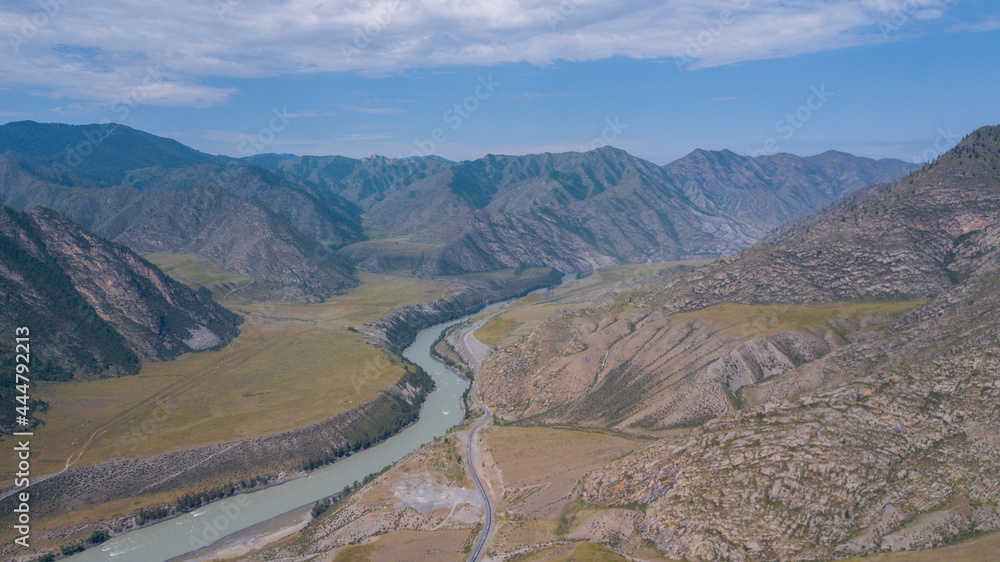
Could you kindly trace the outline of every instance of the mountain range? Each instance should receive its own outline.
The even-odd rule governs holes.
[[[259,155],[239,160],[205,154],[174,141],[118,125],[71,125],[18,122],[0,126],[0,202],[21,209],[42,206],[56,209],[95,233],[140,252],[173,251],[194,253],[217,262],[223,269],[259,280],[275,299],[318,300],[356,284],[351,268],[423,276],[455,274],[537,265],[574,273],[609,264],[719,256],[747,247],[783,222],[802,218],[861,187],[893,180],[913,168],[899,159],[878,161],[832,152],[806,158],[785,154],[750,159],[728,151],[698,151],[663,167],[608,146],[584,153],[489,156],[467,162],[452,162],[434,157],[402,159]],[[372,241],[362,228],[362,217],[376,236]]]
[[[1000,528],[1000,505],[994,492],[1000,485],[994,466],[1000,423],[996,410],[1000,349],[1000,126],[978,129],[942,157],[892,183],[858,191],[817,214],[779,228],[755,246],[695,270],[677,268],[609,288],[601,298],[558,315],[494,356],[481,373],[484,398],[505,420],[531,424],[573,424],[658,437],[657,441],[585,477],[580,483],[584,500],[606,507],[643,505],[639,529],[666,557],[701,560],[832,559],[884,551],[925,548]]]
[[[42,205],[59,211],[94,233],[143,253],[168,250],[195,253],[217,262],[225,270],[257,279],[274,294],[295,300],[318,300],[355,285],[351,265],[334,254],[330,248],[363,238],[358,209],[337,196],[306,183],[255,167],[222,164],[222,158],[204,154],[172,141],[119,125],[104,134],[101,126],[42,125],[23,121],[0,126],[0,167],[0,202],[20,210]],[[90,155],[73,159],[85,145]]]
[[[263,155],[240,160],[202,153],[175,141],[119,125],[72,125],[19,122],[0,126],[0,202],[14,209],[33,209],[25,216],[6,208],[5,292],[10,303],[2,317],[7,322],[31,308],[50,311],[34,315],[63,345],[49,372],[52,377],[132,373],[142,358],[167,359],[186,351],[223,344],[234,336],[238,319],[201,296],[191,296],[136,254],[168,251],[196,254],[229,271],[254,279],[257,296],[282,300],[318,301],[357,284],[353,269],[432,276],[543,264],[572,273],[608,264],[722,255],[748,246],[781,223],[804,216],[863,186],[893,179],[910,167],[899,160],[876,161],[833,152],[803,159],[789,154],[758,159],[700,150],[662,168],[609,146],[585,153],[488,156],[474,161],[452,162],[437,158],[399,159]],[[126,279],[133,291],[111,296],[108,287],[94,288],[98,273],[105,277]],[[39,307],[30,306],[18,296],[45,289],[55,292],[32,297]],[[361,221],[390,238],[368,240]],[[47,280],[32,290],[24,267]],[[102,266],[87,273],[77,265],[98,258]]]
[[[489,155],[477,160],[456,163],[433,159],[403,160],[373,157],[357,161],[341,157],[258,158],[253,161],[312,181],[359,205],[372,226],[420,245],[411,252],[385,252],[383,247],[362,243],[341,250],[364,268],[379,271],[406,270],[428,275],[483,271],[526,265],[546,265],[567,272],[586,271],[603,265],[720,256],[749,246],[775,227],[787,221],[803,218],[858,188],[894,180],[915,167],[898,160],[871,160],[833,151],[807,158],[784,154],[754,158],[740,156],[730,151],[698,151],[662,167],[609,146],[587,152],[514,156]]]
[[[664,556],[686,559],[825,559],[936,545],[1000,528],[995,462],[1000,422],[996,411],[1000,324],[1000,126],[980,129],[932,163],[918,169],[898,160],[869,160],[833,151],[806,158],[783,154],[752,158],[725,151],[697,151],[662,167],[610,147],[579,153],[496,156],[467,161],[262,155],[240,160],[203,154],[178,143],[125,127],[47,125],[25,122],[0,126],[0,329],[10,333],[26,317],[47,351],[39,366],[47,379],[69,379],[134,374],[140,363],[223,346],[237,335],[240,318],[212,300],[209,287],[193,289],[168,277],[138,254],[168,251],[198,255],[260,284],[259,298],[316,302],[356,284],[355,269],[426,277],[538,265],[581,273],[604,265],[725,256],[704,267],[679,265],[563,299],[516,341],[497,350],[478,373],[481,398],[504,424],[566,426],[647,439],[638,449],[586,474],[573,485],[587,505],[610,507]],[[403,333],[439,310],[432,304],[397,309],[400,326],[382,321],[382,331]],[[439,300],[459,308],[477,294]]]

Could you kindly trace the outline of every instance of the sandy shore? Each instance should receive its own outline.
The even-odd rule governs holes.
[[[191,553],[173,559],[169,562],[201,562],[236,558],[261,549],[268,545],[283,539],[301,530],[311,519],[312,503],[286,513],[223,538],[214,544]]]

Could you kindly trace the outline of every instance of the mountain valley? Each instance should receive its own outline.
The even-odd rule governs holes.
[[[480,370],[479,393],[499,419],[475,444],[482,458],[499,520],[488,556],[506,559],[573,559],[603,548],[597,559],[773,560],[884,559],[875,553],[894,553],[890,560],[987,559],[1000,529],[1000,483],[994,470],[1000,425],[995,409],[1000,369],[997,234],[1000,187],[1000,127],[985,127],[969,135],[952,151],[894,183],[861,190],[812,217],[780,227],[755,246],[707,265],[657,264],[609,284],[601,278],[610,267],[554,290],[556,302],[530,296],[503,310],[476,333],[497,348]],[[404,462],[307,527],[298,540],[243,559],[264,560],[278,552],[292,561],[330,552],[377,557],[407,544],[457,552],[477,531],[456,514],[462,499],[445,502],[430,520],[411,519],[404,502],[414,469]],[[347,523],[352,513],[382,520],[373,532]],[[608,462],[595,452],[614,442],[624,456]],[[525,444],[546,432],[564,433],[540,449]],[[586,458],[594,461],[580,474],[569,469]],[[465,440],[467,424],[454,435]],[[457,346],[448,355],[464,357]]]
[[[101,156],[77,171],[59,172],[65,153],[9,140],[25,127],[63,138],[84,130],[16,123],[1,134],[0,185],[3,207],[5,293],[16,306],[3,322],[37,312],[42,298],[77,315],[35,315],[61,343],[38,352],[58,381],[39,381],[36,430],[49,444],[38,459],[39,536],[50,552],[84,546],[93,531],[115,536],[228,496],[285,484],[410,426],[434,384],[422,369],[399,355],[421,329],[476,312],[492,302],[512,300],[508,306],[473,317],[485,323],[474,333],[491,353],[476,374],[477,394],[496,421],[469,438],[478,407],[465,398],[465,423],[327,502],[328,508],[272,544],[236,548],[242,560],[373,557],[425,547],[427,557],[465,558],[485,509],[465,467],[470,438],[499,520],[489,536],[488,555],[508,559],[830,559],[938,547],[1000,530],[999,485],[990,469],[1000,424],[986,404],[996,399],[997,253],[1000,243],[1000,128],[985,127],[924,168],[830,152],[806,158],[789,155],[749,158],[726,151],[698,151],[662,167],[608,147],[584,153],[489,156],[476,160],[261,156],[237,161],[203,154],[124,127],[115,131],[138,149],[127,159]],[[460,326],[443,333],[432,348],[463,374],[476,372]],[[12,299],[40,283],[51,291],[24,305]]]

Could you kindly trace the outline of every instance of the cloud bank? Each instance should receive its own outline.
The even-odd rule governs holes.
[[[886,40],[912,22],[943,17],[950,0],[679,0],[667,2],[644,0],[386,0],[376,1],[270,0],[109,0],[86,4],[77,0],[40,0],[0,3],[0,87],[32,87],[49,96],[106,105],[144,83],[142,104],[205,107],[224,103],[235,91],[212,85],[213,79],[267,77],[323,72],[351,72],[375,76],[419,70],[525,62],[541,66],[563,61],[586,61],[620,57],[659,60],[686,70],[828,50]]]

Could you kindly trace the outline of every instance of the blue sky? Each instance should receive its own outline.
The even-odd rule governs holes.
[[[672,2],[568,0],[419,1],[187,0],[137,2],[108,0],[96,7],[68,0],[0,3],[0,122],[27,119],[81,124],[111,120],[175,139],[204,151],[238,156],[261,152],[406,156],[432,153],[456,160],[487,154],[579,150],[610,144],[662,165],[696,148],[729,149],[742,154],[789,152],[805,155],[835,149],[866,156],[923,160],[945,149],[979,125],[1000,124],[1000,3],[983,0],[682,0]]]

